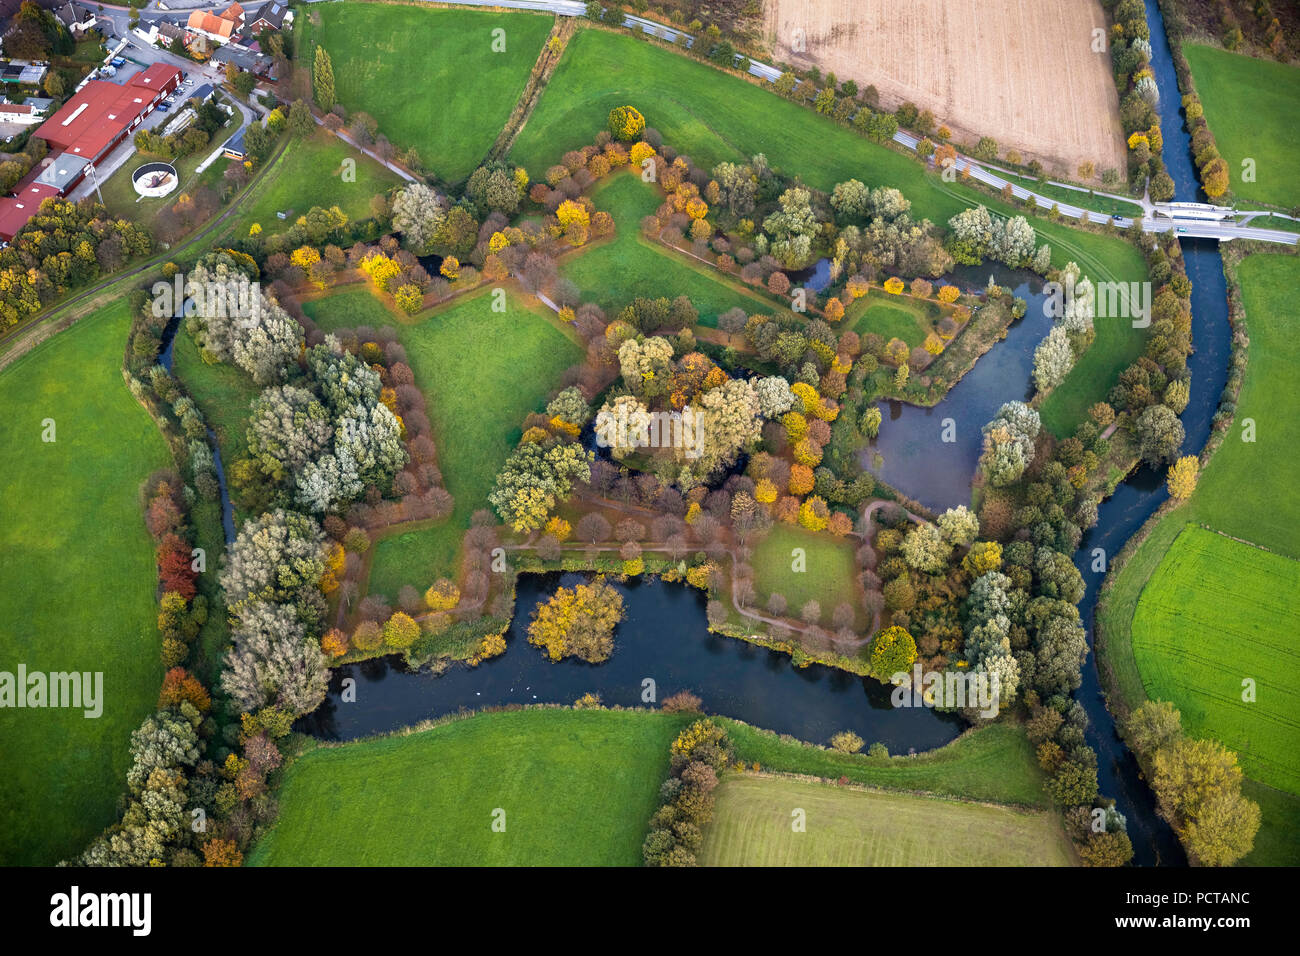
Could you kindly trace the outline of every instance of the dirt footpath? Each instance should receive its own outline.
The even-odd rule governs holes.
[[[804,68],[814,65],[843,81],[852,77],[862,89],[871,84],[878,89],[882,108],[893,109],[908,99],[952,129],[955,143],[970,145],[985,134],[998,141],[1001,157],[1009,147],[1019,151],[1026,162],[1037,157],[1052,174],[1075,176],[1080,162],[1094,161],[1097,175],[1109,166],[1124,171],[1124,148],[1109,54],[1093,52],[1093,29],[1106,27],[1100,4],[1094,0],[764,0],[765,32],[775,60]]]

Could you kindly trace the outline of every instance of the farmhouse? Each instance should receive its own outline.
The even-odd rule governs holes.
[[[18,189],[15,197],[0,197],[0,239],[8,243],[35,213],[43,199],[59,195],[58,190],[40,183],[34,182]]]
[[[56,18],[67,28],[73,39],[77,40],[81,39],[94,28],[97,22],[96,16],[88,10],[79,9],[69,1],[54,11]]]
[[[15,123],[25,125],[30,125],[39,121],[41,115],[30,104],[16,104],[5,102],[0,102],[0,123]]]
[[[192,32],[222,43],[229,42],[236,33],[240,25],[240,20],[234,17],[228,18],[224,13],[220,16],[198,10],[191,12],[187,22],[187,29]]]
[[[243,160],[246,154],[244,142],[244,131],[241,129],[224,144],[223,149],[223,156],[239,161]]]
[[[293,14],[286,4],[277,0],[271,0],[265,3],[246,19],[246,34],[255,35],[267,30],[278,31],[285,25],[293,23]]]
[[[169,45],[179,39],[183,42],[186,36],[185,31],[177,25],[163,21],[157,24],[156,29],[156,34],[164,40]]]
[[[0,60],[0,81],[7,84],[36,86],[41,83],[48,70],[48,66],[24,60]]]

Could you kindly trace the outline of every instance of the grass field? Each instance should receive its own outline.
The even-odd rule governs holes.
[[[837,183],[854,177],[868,184],[898,187],[912,203],[912,213],[943,225],[960,210],[981,203],[1002,217],[1022,211],[961,184],[946,184],[909,157],[867,140],[854,131],[772,92],[763,85],[748,82],[635,37],[585,28],[576,34],[512,150],[511,158],[536,174],[559,160],[564,151],[589,143],[604,125],[609,109],[627,103],[641,106],[649,126],[701,168],[710,169],[720,160],[739,161],[763,151],[773,167],[827,193]],[[1099,323],[1096,341],[1063,384],[1049,398],[1042,411],[1044,421],[1054,432],[1065,432],[1084,416],[1087,407],[1103,398],[1119,374],[1141,351],[1145,333],[1114,323]],[[1092,280],[1141,281],[1148,276],[1140,253],[1124,239],[1081,232],[1063,224],[1033,219],[1039,240],[1050,243],[1054,266],[1074,259]]]
[[[1292,332],[1300,316],[1292,291],[1300,282],[1300,261],[1293,256],[1257,254],[1245,259],[1238,268],[1250,342],[1250,357],[1233,428],[1201,477],[1198,488],[1187,503],[1158,522],[1113,581],[1107,599],[1098,607],[1098,620],[1105,633],[1104,663],[1112,672],[1121,700],[1130,709],[1146,698],[1147,669],[1161,666],[1149,661],[1140,669],[1135,655],[1133,623],[1144,589],[1169,587],[1157,574],[1179,535],[1189,523],[1201,524],[1300,559],[1300,506],[1292,492],[1300,478],[1300,464],[1292,451],[1300,442],[1300,424],[1293,412],[1300,394],[1293,372],[1300,354]],[[1300,827],[1300,799],[1274,790],[1272,799],[1263,803],[1264,817],[1255,852],[1247,863],[1277,858],[1281,847],[1292,847],[1291,863],[1300,862],[1300,841],[1285,835],[1289,825]],[[1256,442],[1242,442],[1242,424],[1249,418],[1256,424]],[[1194,698],[1172,698],[1185,715],[1198,709]],[[1235,698],[1240,699],[1239,680],[1248,675],[1234,662]],[[1253,594],[1266,586],[1261,582],[1244,582]],[[1218,727],[1206,728],[1217,737]]]
[[[748,292],[739,280],[725,280],[702,264],[697,264],[641,237],[639,224],[642,217],[654,212],[662,202],[662,194],[653,186],[642,182],[638,176],[628,173],[607,178],[591,195],[597,209],[608,211],[616,221],[616,237],[564,261],[562,272],[582,289],[585,298],[598,303],[611,318],[634,298],[686,295],[697,309],[702,326],[716,327],[717,315],[738,306],[748,314],[772,314],[780,310],[778,304]]]
[[[717,788],[714,818],[707,826],[699,860],[703,866],[1067,866],[1073,863],[1073,854],[1056,816],[1046,812],[1021,810],[907,794],[875,792],[810,781],[754,774],[728,775]],[[802,811],[803,832],[795,832],[796,811]]]
[[[1300,562],[1246,545],[1192,525],[1181,531],[1142,593],[1131,625],[1134,654],[1148,698],[1174,701],[1182,712],[1184,728],[1193,736],[1213,736],[1238,753],[1243,771],[1260,782],[1300,795],[1300,690],[1300,645],[1300,609],[1293,598],[1300,589]],[[1255,680],[1257,700],[1244,703],[1242,685],[1244,678]]]
[[[1290,207],[1300,204],[1300,190],[1296,187],[1300,174],[1300,139],[1295,126],[1295,103],[1300,100],[1300,67],[1228,52],[1217,48],[1189,43],[1183,48],[1219,149],[1229,168],[1231,190],[1238,196]],[[1255,182],[1243,182],[1243,159],[1255,160]]]
[[[581,349],[549,320],[545,311],[512,294],[506,312],[492,312],[489,288],[433,312],[415,325],[396,325],[418,384],[426,394],[444,483],[457,502],[451,519],[427,529],[384,538],[376,546],[368,589],[394,598],[405,583],[426,588],[438,576],[454,572],[456,555],[473,510],[489,507],[486,499],[500,468],[519,439],[524,416],[540,408],[566,368],[581,359]],[[380,324],[361,298],[374,299],[363,287],[303,304],[305,312],[323,328],[351,327],[358,324]]]
[[[891,338],[900,338],[911,347],[920,346],[933,327],[933,318],[926,307],[911,300],[892,296],[883,298],[872,295],[859,299],[850,306],[845,321],[852,323],[847,326],[860,335],[873,333],[883,336],[887,343]]]
[[[755,570],[755,581],[760,607],[765,604],[770,593],[780,593],[787,599],[789,616],[796,617],[807,600],[817,600],[821,606],[823,622],[828,622],[837,604],[846,601],[854,605],[860,621],[866,619],[856,600],[857,591],[854,580],[856,569],[852,542],[825,532],[817,533],[783,523],[777,523],[755,548],[752,562]],[[796,548],[803,550],[805,570],[797,572],[793,553]]]
[[[913,203],[914,213],[940,221],[958,212],[966,204],[929,188],[923,168],[904,156],[867,142],[853,131],[760,87],[633,36],[586,28],[575,35],[512,150],[512,159],[529,169],[537,177],[566,151],[589,143],[604,126],[610,108],[630,103],[643,111],[648,126],[659,130],[665,140],[705,170],[720,162],[742,160],[761,150],[775,168],[803,178],[809,185],[828,192],[837,182],[856,176],[871,185],[891,185],[901,189]]]
[[[278,823],[249,856],[252,865],[460,865],[638,865],[649,818],[658,804],[658,790],[668,771],[669,744],[689,717],[647,713],[550,709],[480,715],[415,734],[314,750],[293,764],[284,775]],[[505,832],[493,832],[493,813],[505,811]]]
[[[88,720],[79,709],[0,710],[4,773],[0,775],[0,864],[49,864],[79,852],[115,816],[118,797],[125,788],[130,733],[154,707],[162,677],[155,621],[154,585],[156,574],[151,542],[144,525],[138,489],[150,473],[171,463],[166,447],[153,422],[127,391],[119,369],[130,320],[124,301],[100,308],[0,373],[0,499],[6,504],[0,535],[0,667],[13,673],[21,662],[30,672],[67,670],[103,672],[103,714]],[[43,420],[54,420],[56,441],[42,442]]]
[[[361,4],[326,4],[311,8],[298,32],[299,58],[310,64],[316,44],[322,44],[331,56],[338,98],[352,114],[363,110],[378,121],[379,131],[401,148],[414,146],[425,165],[446,182],[464,180],[483,159],[516,104],[555,18],[531,13],[430,9],[407,5]],[[502,52],[494,52],[494,30],[506,45]],[[321,25],[315,28],[307,17],[321,16]],[[546,170],[529,168],[537,179]]]
[[[378,297],[369,283],[355,283],[331,292],[323,297],[302,302],[303,312],[325,330],[353,329],[362,326],[377,328],[396,325],[394,314]]]
[[[181,183],[176,191],[165,197],[153,198],[141,198],[135,190],[130,175],[148,159],[142,156],[135,156],[99,185],[105,205],[113,215],[151,226],[160,210],[174,206],[182,193],[191,192],[199,185],[218,188],[220,178],[228,162],[221,157],[201,173],[196,172],[197,167],[216,147],[230,137],[239,124],[232,119],[228,119],[225,125],[213,134],[207,147],[193,154],[173,160]]]
[[[855,784],[892,790],[921,791],[943,796],[1026,807],[1047,807],[1051,805],[1043,786],[1045,778],[1036,761],[1034,750],[1021,728],[1000,722],[968,733],[941,748],[917,756],[873,757],[864,753],[845,754],[793,740],[782,740],[778,735],[723,718],[738,757],[769,771],[835,779],[843,776]]]
[[[328,208],[337,204],[352,222],[370,217],[370,199],[402,181],[398,176],[329,132],[318,129],[308,136],[291,140],[245,201],[229,227],[228,234],[237,237],[247,236],[253,223],[260,224],[266,236],[283,231],[313,206]],[[355,162],[355,181],[344,181],[345,160]],[[292,216],[285,221],[277,219],[276,212],[292,210]]]

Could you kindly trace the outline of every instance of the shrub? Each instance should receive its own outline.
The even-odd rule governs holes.
[[[383,636],[380,626],[375,621],[364,621],[353,631],[352,645],[360,650],[367,651],[377,649],[383,642]]]
[[[860,752],[864,744],[864,740],[853,731],[845,730],[834,734],[830,739],[832,748],[838,752],[848,754]]]
[[[386,645],[396,648],[406,648],[411,646],[420,634],[420,629],[415,620],[405,613],[400,611],[393,614],[383,626],[382,631],[383,640]]]

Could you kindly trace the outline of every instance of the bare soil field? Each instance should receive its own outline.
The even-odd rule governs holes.
[[[1051,174],[1075,176],[1080,162],[1094,161],[1098,175],[1108,167],[1124,170],[1124,147],[1109,54],[1092,52],[1092,29],[1105,27],[1104,14],[1095,0],[850,0],[765,0],[765,37],[777,61],[834,73],[840,82],[852,78],[863,90],[869,83],[879,90],[881,107],[891,110],[909,100],[952,130],[954,142],[969,146],[984,134],[997,140],[1001,154],[1014,147],[1026,161],[1037,158]]]

